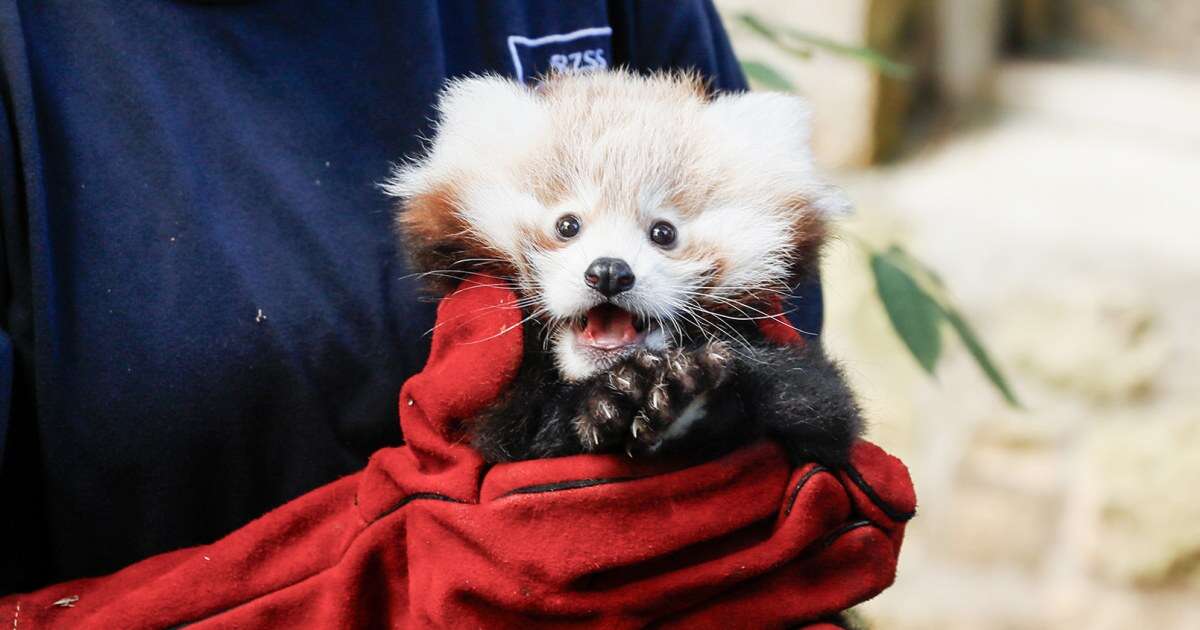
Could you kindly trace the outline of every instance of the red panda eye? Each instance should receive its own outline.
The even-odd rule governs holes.
[[[556,230],[558,235],[564,239],[568,239],[577,235],[580,230],[580,221],[576,216],[568,214],[559,218],[556,223]]]
[[[676,239],[676,230],[674,226],[668,222],[664,221],[658,221],[651,226],[649,234],[650,239],[656,244],[662,247],[668,247],[674,243]]]

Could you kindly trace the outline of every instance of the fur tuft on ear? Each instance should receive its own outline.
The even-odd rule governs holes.
[[[767,92],[749,92],[722,95],[713,100],[707,110],[731,131],[751,140],[757,146],[771,146],[778,150],[807,152],[810,140],[811,110],[806,101],[796,96]]]
[[[437,104],[438,120],[435,129],[435,139],[422,157],[399,164],[382,187],[385,192],[400,199],[408,199],[445,183],[448,178],[462,172],[489,172],[489,163],[497,155],[513,155],[543,137],[548,121],[544,108],[529,88],[498,76],[480,76],[452,80],[442,91]]]
[[[813,186],[811,197],[812,208],[826,218],[839,218],[851,215],[855,209],[853,203],[838,186],[827,183]]]
[[[805,100],[797,96],[767,92],[752,92],[723,95],[713,100],[705,113],[731,140],[745,148],[748,167],[757,168],[765,175],[792,178],[791,184],[798,188],[808,200],[808,207],[825,217],[839,217],[850,213],[852,206],[840,189],[822,180],[816,172],[811,151],[811,109]]]
[[[440,143],[463,148],[470,147],[483,155],[494,155],[493,151],[499,151],[506,154],[540,136],[549,119],[541,102],[529,87],[498,76],[480,76],[454,80],[444,89],[438,104],[439,119],[438,130]]]

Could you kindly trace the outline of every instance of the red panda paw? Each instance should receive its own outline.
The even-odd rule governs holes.
[[[574,421],[574,430],[585,452],[599,452],[615,450],[624,434],[632,416],[632,409],[620,395],[597,382],[588,389],[582,400],[579,414]]]
[[[640,351],[617,365],[607,374],[597,378],[583,399],[581,412],[575,423],[575,429],[586,452],[611,451],[622,445],[629,456],[652,453],[658,449],[673,423],[680,419],[691,420],[693,415],[703,413],[703,394],[728,382],[732,372],[733,352],[726,343],[711,342],[695,348],[654,351]]]
[[[635,362],[646,370],[642,377],[649,385],[645,387],[645,394],[637,404],[637,409],[625,442],[625,451],[631,454],[649,454],[658,450],[665,440],[677,437],[687,431],[693,421],[704,416],[705,394],[726,383],[732,375],[733,351],[725,342],[714,341],[695,348],[669,350],[655,355],[661,360],[647,360],[646,356],[635,357]]]

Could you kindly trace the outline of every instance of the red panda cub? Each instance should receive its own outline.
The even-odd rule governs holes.
[[[797,97],[766,93],[710,95],[702,81],[691,75],[639,75],[618,71],[552,76],[533,89],[500,77],[465,78],[451,83],[440,97],[437,131],[425,155],[398,166],[384,189],[401,200],[396,220],[412,265],[441,293],[467,274],[479,274],[515,291],[524,314],[525,348],[522,366],[509,392],[474,423],[474,445],[492,462],[599,452],[712,456],[763,436],[781,441],[796,460],[844,461],[862,422],[839,368],[826,357],[818,343],[783,347],[768,342],[758,325],[791,287],[815,273],[827,218],[846,207],[840,193],[817,178],[810,155],[807,106]]]

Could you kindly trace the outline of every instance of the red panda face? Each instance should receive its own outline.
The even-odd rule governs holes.
[[[683,76],[642,77],[617,72],[553,77],[535,91],[501,78],[472,78],[452,83],[441,99],[439,131],[426,157],[399,166],[385,189],[404,201],[397,221],[417,270],[449,280],[470,272],[489,274],[512,286],[531,318],[543,323],[564,378],[577,379],[606,368],[639,346],[660,347],[681,343],[684,336],[729,337],[731,321],[761,317],[764,297],[787,293],[799,276],[812,271],[824,233],[824,217],[845,207],[837,193],[814,177],[808,145],[806,107],[798,98],[769,94],[728,95],[710,99],[695,78]]]

